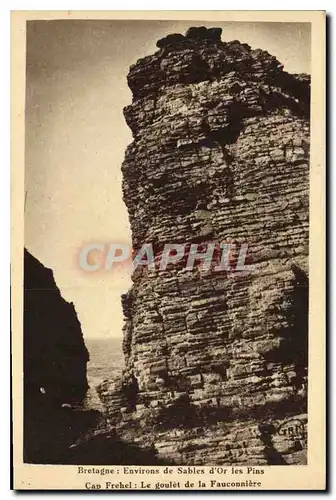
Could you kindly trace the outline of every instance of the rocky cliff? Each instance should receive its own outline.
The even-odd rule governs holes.
[[[24,258],[24,422],[24,461],[36,463],[50,463],[58,461],[67,448],[80,433],[93,423],[92,415],[72,411],[70,407],[82,403],[88,387],[86,376],[86,364],[88,360],[88,353],[84,343],[80,323],[73,305],[63,299],[54,279],[52,270],[46,268],[25,249]]]
[[[165,243],[189,243],[230,242],[238,245],[247,244],[250,268],[241,272],[231,269],[219,272],[204,271],[200,266],[186,272],[181,262],[153,272],[142,266],[134,272],[132,289],[122,298],[125,317],[124,348],[127,370],[123,381],[115,384],[103,394],[123,435],[141,444],[153,444],[160,455],[181,464],[285,464],[306,463],[306,445],[309,186],[309,102],[310,83],[309,76],[288,74],[277,59],[263,50],[254,50],[239,41],[221,42],[221,29],[190,28],[186,35],[172,34],[157,42],[159,50],[154,54],[139,60],[130,68],[128,83],[133,95],[132,104],[123,110],[134,139],[127,149],[122,167],[124,199],[128,209],[134,250],[150,242],[159,256]]]

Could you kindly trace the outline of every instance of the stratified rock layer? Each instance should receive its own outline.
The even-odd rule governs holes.
[[[275,57],[262,50],[254,50],[238,41],[222,43],[219,29],[191,28],[185,37],[177,33],[158,41],[159,52],[138,61],[130,70],[128,81],[134,100],[123,112],[135,139],[127,149],[122,169],[124,199],[128,209],[135,252],[145,243],[152,243],[157,255],[166,243],[206,243],[214,241],[248,245],[251,268],[246,271],[204,271],[199,267],[186,272],[180,264],[170,265],[166,271],[151,271],[141,266],[134,272],[132,289],[122,298],[125,317],[124,350],[128,372],[111,400],[121,406],[120,432],[143,445],[153,442],[160,455],[182,464],[250,464],[305,463],[306,427],[309,171],[309,77],[287,74]],[[118,413],[114,405],[110,413]]]

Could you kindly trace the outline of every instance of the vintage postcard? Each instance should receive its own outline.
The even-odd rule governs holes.
[[[155,491],[322,490],[326,489],[325,362],[325,13],[321,11],[25,11],[17,11],[12,13],[12,236],[13,488],[17,490]]]

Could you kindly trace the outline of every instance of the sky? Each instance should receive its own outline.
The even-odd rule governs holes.
[[[230,22],[208,23],[180,21],[111,21],[63,20],[59,21],[30,21],[27,25],[26,96],[25,181],[26,198],[25,211],[25,247],[46,266],[53,269],[56,282],[64,298],[74,303],[85,338],[122,337],[123,321],[120,298],[131,286],[129,269],[123,265],[106,272],[86,273],[77,266],[79,249],[90,242],[115,243],[127,243],[131,241],[127,210],[122,198],[122,183],[121,166],[126,148],[133,138],[123,116],[123,108],[131,103],[132,97],[126,79],[129,68],[138,59],[157,51],[156,41],[170,33],[184,33],[191,26],[222,27],[222,41],[238,40],[253,47],[266,50],[283,63],[286,71],[297,73],[310,73],[310,25],[306,23],[266,23]]]

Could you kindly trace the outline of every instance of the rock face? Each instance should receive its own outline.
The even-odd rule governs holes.
[[[140,60],[129,69],[128,81],[134,100],[123,112],[135,139],[127,148],[123,165],[123,192],[131,223],[133,247],[136,252],[143,243],[151,243],[158,256],[165,243],[207,244],[212,241],[248,245],[249,271],[204,271],[200,266],[185,272],[182,263],[172,264],[164,271],[138,267],[133,276],[133,287],[122,299],[125,317],[124,344],[127,372],[113,399],[121,408],[120,432],[142,444],[153,442],[159,455],[181,464],[303,464],[306,460],[306,423],[309,191],[309,76],[287,74],[275,57],[237,41],[222,43],[220,29],[190,28],[186,35],[174,34],[158,41],[159,51]]]
[[[83,339],[80,323],[73,305],[63,299],[54,279],[52,270],[46,268],[25,249],[24,258],[24,456],[26,462],[39,463],[52,463],[60,460],[67,447],[78,434],[93,423],[92,415],[71,411],[69,407],[81,403],[85,396],[88,386],[86,376],[86,364],[89,358]]]

